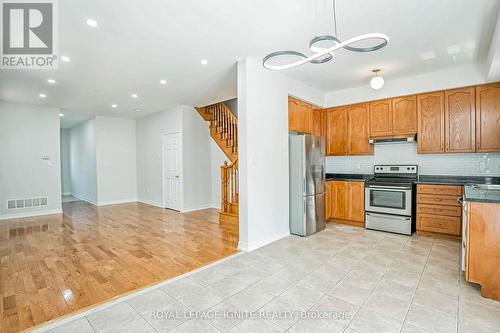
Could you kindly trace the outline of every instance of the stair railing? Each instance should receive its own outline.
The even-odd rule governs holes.
[[[221,168],[221,194],[222,198],[221,205],[221,212],[226,213],[233,213],[238,214],[235,210],[238,205],[239,199],[239,194],[238,190],[239,186],[238,181],[238,160],[237,160],[229,166],[226,160]]]
[[[232,153],[237,153],[238,141],[238,137],[237,118],[224,103],[215,103],[217,104],[210,105],[206,107],[206,112],[212,115],[210,123],[211,127],[215,128],[217,133],[221,133],[223,138],[227,140],[227,144],[231,147]]]

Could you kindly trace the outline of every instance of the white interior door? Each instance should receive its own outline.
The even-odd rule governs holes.
[[[164,206],[169,209],[180,210],[180,189],[181,185],[180,172],[180,164],[179,160],[180,156],[180,137],[179,133],[175,133],[171,134],[163,135],[163,156],[164,196]]]

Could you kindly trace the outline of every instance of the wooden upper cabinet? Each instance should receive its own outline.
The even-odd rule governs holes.
[[[391,99],[386,99],[369,103],[370,131],[370,137],[380,137],[391,136],[393,133],[393,115]]]
[[[325,132],[326,128],[325,123],[325,110],[316,108],[313,108],[312,113],[312,134],[318,136],[325,137]]]
[[[373,154],[373,146],[369,142],[370,131],[369,130],[369,116],[368,103],[360,104],[349,106],[347,110],[348,116],[348,155],[369,155]]]
[[[408,96],[396,98],[392,98],[392,126],[394,135],[408,135],[417,133],[417,109],[416,96]]]
[[[330,156],[340,156],[347,155],[347,108],[334,108],[326,110],[326,154]]]
[[[312,130],[312,125],[313,121],[312,120],[313,116],[312,111],[312,107],[310,104],[300,101],[299,106],[300,114],[299,127],[298,125],[300,133],[311,134]]]
[[[455,152],[459,153],[468,152],[475,152],[475,119],[476,115],[475,106],[475,87],[466,88],[451,90],[445,92],[445,151],[450,153]]]
[[[500,82],[497,83],[479,86],[476,87],[476,148],[477,152],[500,152]]]
[[[299,111],[299,101],[291,97],[288,97],[288,123],[289,131],[298,131],[299,121],[300,116]]]
[[[418,131],[418,153],[444,153],[444,92],[437,92],[435,93],[431,93],[419,95],[417,97]]]
[[[311,134],[312,130],[313,119],[312,106],[305,102],[301,101],[289,96],[288,99],[288,113],[289,131],[293,131],[301,133]]]

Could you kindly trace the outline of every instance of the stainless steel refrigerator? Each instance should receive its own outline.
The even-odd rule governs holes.
[[[290,232],[295,235],[306,236],[313,234],[324,229],[326,225],[325,214],[325,144],[324,139],[318,136],[289,133],[289,187],[289,206]]]

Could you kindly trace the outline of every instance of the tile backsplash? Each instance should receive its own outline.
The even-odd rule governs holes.
[[[419,167],[419,174],[426,175],[452,175],[475,176],[500,176],[500,153],[491,154],[479,153],[455,154],[417,154],[417,147],[416,143],[392,143],[390,144],[379,144],[375,145],[375,154],[371,156],[338,156],[326,158],[326,173],[373,173],[373,166],[376,164],[417,164]]]

